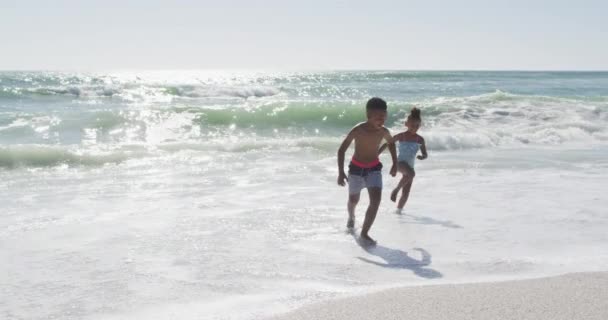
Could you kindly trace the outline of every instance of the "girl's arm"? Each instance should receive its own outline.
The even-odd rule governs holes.
[[[427,158],[428,156],[424,139],[421,137],[420,136],[421,143],[421,147],[420,147],[422,155],[417,156],[417,157],[419,160],[423,160]]]

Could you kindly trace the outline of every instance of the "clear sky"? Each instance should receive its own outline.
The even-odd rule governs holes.
[[[70,70],[139,69],[425,69],[608,70],[608,1],[463,0],[431,0],[419,1],[397,0],[333,1],[329,0],[283,1],[230,0],[218,1],[158,1],[154,0],[54,1],[0,0],[0,69],[65,69]]]

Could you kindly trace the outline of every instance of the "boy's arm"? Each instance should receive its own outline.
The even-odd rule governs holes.
[[[381,146],[378,151],[378,155],[379,155],[388,147],[391,142],[394,144],[394,142],[399,138],[397,137],[401,134],[398,134],[394,136],[389,140]]]
[[[338,184],[344,187],[345,183],[344,180],[348,180],[344,171],[344,167],[345,153],[348,148],[354,139],[355,138],[355,134],[357,127],[355,127],[349,132],[347,136],[343,141],[338,150],[337,156],[338,160],[338,171],[339,169]]]
[[[424,139],[422,137],[421,139],[421,147],[420,147],[422,155],[416,157],[420,160],[423,160],[427,158],[428,156]]]
[[[392,137],[389,131],[385,127],[385,133],[384,137],[387,142],[389,151],[390,151],[391,156],[392,160],[392,166],[390,172],[391,176],[396,176],[397,170],[397,157],[395,143],[395,137]],[[397,134],[396,137],[398,136]]]
[[[379,155],[388,147],[388,143],[384,143],[379,149],[378,151],[378,155]]]

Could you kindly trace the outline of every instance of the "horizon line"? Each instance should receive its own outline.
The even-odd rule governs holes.
[[[0,69],[0,72],[135,72],[158,71],[211,71],[218,72],[222,71],[226,72],[230,71],[235,72],[241,71],[256,72],[355,72],[359,71],[378,72],[583,72],[594,73],[608,72],[608,69],[455,69],[432,69],[384,68],[302,68],[298,69],[294,68],[206,68],[113,68],[91,69],[87,68],[52,68],[46,69],[42,68],[38,69],[31,68],[17,68],[15,69]]]

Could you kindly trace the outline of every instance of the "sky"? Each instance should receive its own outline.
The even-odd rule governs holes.
[[[608,70],[608,1],[547,1],[437,0],[415,1],[404,0],[350,1],[317,0],[297,1],[266,1],[244,0],[204,1],[109,0],[101,1],[14,1],[0,0],[0,70],[210,69],[301,70],[343,69],[466,70]]]

